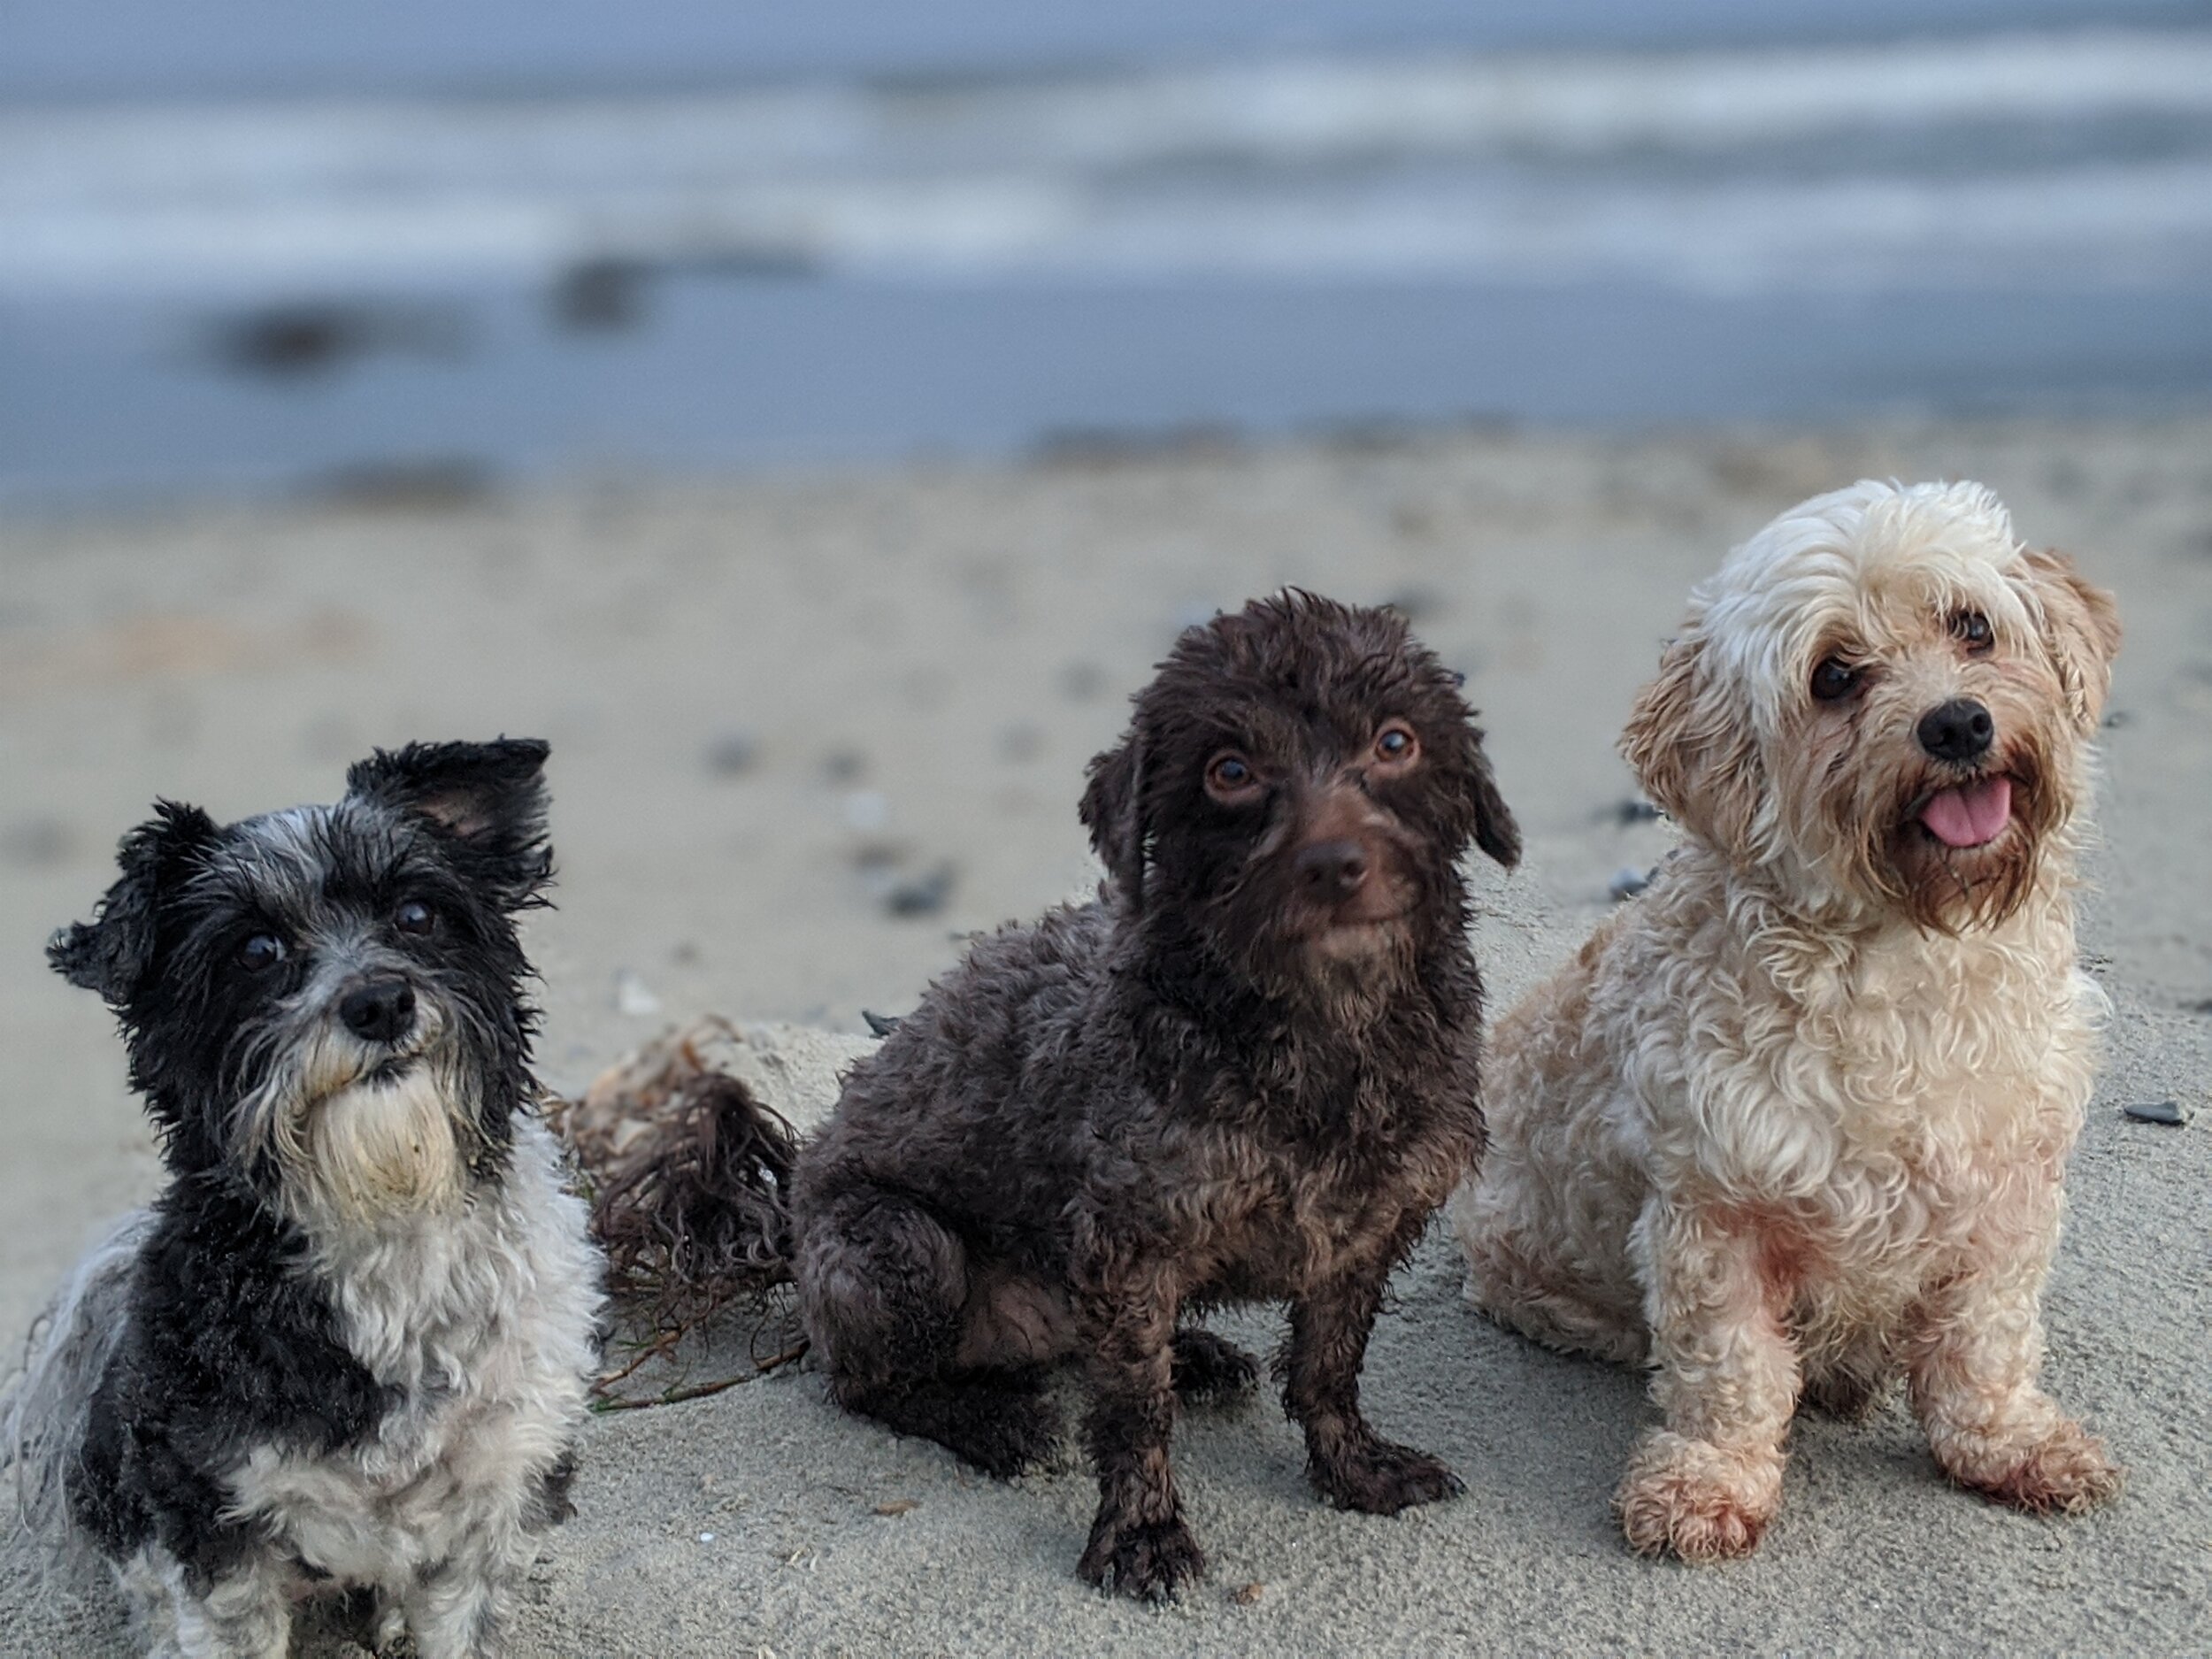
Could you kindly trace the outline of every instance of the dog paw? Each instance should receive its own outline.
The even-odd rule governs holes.
[[[1631,1548],[1645,1555],[1673,1555],[1686,1563],[1703,1563],[1747,1555],[1755,1549],[1779,1505],[1779,1458],[1752,1458],[1667,1432],[1652,1434],[1639,1451],[1615,1496],[1615,1508]]]
[[[1212,1333],[1193,1326],[1178,1330],[1173,1338],[1172,1386],[1179,1398],[1188,1404],[1214,1405],[1234,1402],[1253,1393],[1258,1378],[1258,1363],[1254,1356]]]
[[[1010,1479],[1049,1462],[1057,1448],[1061,1427],[1058,1414],[1048,1400],[1010,1391],[974,1402],[958,1427],[955,1450],[970,1463],[995,1479]]]
[[[1331,1466],[1313,1469],[1313,1482],[1324,1496],[1340,1508],[1370,1514],[1392,1515],[1408,1508],[1462,1495],[1465,1485],[1441,1461],[1412,1448],[1377,1440],[1361,1453],[1349,1455]]]
[[[2070,1422],[2032,1448],[2024,1458],[2001,1474],[1970,1479],[1954,1470],[1952,1478],[1994,1500],[2032,1513],[2080,1515],[2116,1498],[2124,1484],[2123,1471],[2109,1457],[2101,1440]]]
[[[1156,1604],[1175,1598],[1182,1586],[1202,1577],[1205,1565],[1202,1553],[1179,1515],[1161,1522],[1119,1522],[1101,1514],[1079,1565],[1079,1575],[1095,1586]]]

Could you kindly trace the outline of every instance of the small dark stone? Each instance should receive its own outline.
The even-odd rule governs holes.
[[[1104,670],[1095,663],[1079,660],[1066,664],[1060,672],[1061,691],[1071,700],[1079,702],[1088,701],[1101,695],[1107,688],[1108,678]]]
[[[372,353],[392,351],[451,359],[465,354],[465,316],[457,307],[334,302],[271,306],[217,320],[209,330],[208,345],[218,362],[230,372],[294,379],[327,373]]]
[[[940,911],[949,900],[956,880],[956,872],[952,864],[941,864],[921,874],[902,879],[890,886],[884,895],[885,907],[892,916],[902,918],[925,917]]]
[[[1609,896],[1616,902],[1625,901],[1645,891],[1650,884],[1650,872],[1630,866],[1624,866],[1615,873],[1608,887]]]
[[[335,467],[307,483],[308,495],[357,512],[449,512],[482,503],[494,494],[495,474],[489,464],[479,457],[457,455],[349,464]]]
[[[2119,729],[2130,724],[2132,717],[2127,710],[2116,709],[2107,714],[2101,723],[2104,729],[2110,730]]]
[[[0,854],[11,862],[33,866],[49,866],[63,863],[70,856],[76,839],[69,825],[56,818],[36,817],[18,821],[0,832]]]
[[[1663,816],[1661,810],[1656,804],[1641,795],[1632,795],[1621,800],[1615,808],[1613,815],[1623,826],[1655,821]]]
[[[616,257],[598,257],[582,262],[565,272],[552,290],[551,305],[555,319],[564,327],[581,333],[628,328],[641,320],[645,309],[645,288],[651,271],[641,262]]]
[[[897,868],[909,856],[911,850],[907,844],[895,840],[869,838],[856,842],[850,850],[849,856],[853,867],[881,889],[887,888]]]
[[[722,777],[737,777],[751,770],[759,758],[759,744],[751,733],[737,731],[718,735],[709,746],[706,756],[706,764],[711,772]]]
[[[2124,1115],[2139,1121],[2178,1127],[2185,1125],[2194,1115],[2194,1107],[2176,1099],[2153,1102],[2133,1102],[2122,1106]]]
[[[900,1017],[883,1015],[863,1008],[862,1017],[872,1036],[879,1039],[887,1037],[900,1025]]]

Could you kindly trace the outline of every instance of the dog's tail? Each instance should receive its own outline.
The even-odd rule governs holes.
[[[124,1333],[134,1264],[152,1225],[152,1211],[139,1210],[119,1219],[78,1265],[68,1282],[31,1327],[22,1369],[0,1389],[0,1479],[13,1482],[18,1523],[25,1532],[57,1545],[70,1535],[68,1493],[81,1453],[94,1392]]]

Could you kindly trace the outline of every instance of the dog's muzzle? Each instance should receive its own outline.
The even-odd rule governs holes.
[[[338,1013],[348,1031],[364,1041],[388,1045],[403,1041],[413,1029],[416,1022],[416,997],[412,986],[399,979],[382,979],[355,987],[341,999]]]

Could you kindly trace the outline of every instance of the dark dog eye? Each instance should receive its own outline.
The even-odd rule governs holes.
[[[1377,757],[1389,764],[1402,766],[1418,757],[1419,740],[1409,726],[1402,721],[1391,721],[1381,729],[1373,744]]]
[[[1839,657],[1832,655],[1821,660],[1813,672],[1810,686],[1812,695],[1817,701],[1834,702],[1849,696],[1859,688],[1862,680],[1862,672]]]
[[[1257,773],[1242,756],[1233,751],[1227,751],[1217,756],[1210,764],[1205,775],[1207,791],[1217,799],[1227,801],[1241,800],[1249,796],[1258,787]]]
[[[419,901],[410,900],[401,903],[394,912],[393,922],[396,930],[402,933],[421,935],[430,933],[434,925],[434,914],[428,906]]]
[[[266,933],[251,935],[243,941],[237,951],[236,959],[240,966],[250,972],[261,972],[275,966],[284,959],[286,950],[282,940]]]
[[[1971,655],[1985,655],[1993,646],[1993,632],[1985,616],[1978,611],[1967,610],[1955,614],[1950,620],[1950,632],[1965,645]]]

